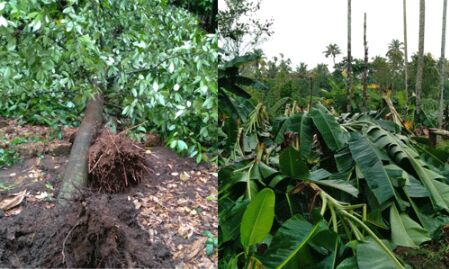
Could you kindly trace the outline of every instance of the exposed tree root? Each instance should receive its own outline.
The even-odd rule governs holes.
[[[117,134],[111,134],[108,130],[104,130],[98,138],[94,145],[89,149],[89,174],[91,186],[98,191],[113,193],[123,192],[128,186],[138,184],[144,178],[145,174],[150,172],[150,168],[146,166],[144,149],[138,146],[123,133]]]

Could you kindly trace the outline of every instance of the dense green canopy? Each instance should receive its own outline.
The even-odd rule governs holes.
[[[55,124],[64,119],[55,107],[49,110],[44,107],[52,102],[61,105],[64,112],[73,107],[80,112],[86,101],[99,91],[105,94],[110,114],[120,114],[129,118],[132,125],[147,121],[143,127],[156,128],[169,138],[170,145],[181,151],[187,150],[187,144],[191,145],[188,153],[195,155],[200,143],[212,144],[214,140],[217,117],[213,112],[217,105],[216,65],[217,61],[217,40],[215,35],[205,33],[198,25],[198,19],[186,10],[169,5],[167,0],[133,0],[129,1],[107,0],[86,1],[80,0],[59,1],[55,0],[15,0],[0,3],[0,56],[2,63],[0,70],[0,110],[5,114],[22,115],[26,120],[40,123]]]

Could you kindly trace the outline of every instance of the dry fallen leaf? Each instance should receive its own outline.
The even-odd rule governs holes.
[[[183,181],[188,181],[186,180],[190,179],[190,175],[186,172],[185,171],[180,174],[180,179]]]
[[[37,196],[36,194],[35,197],[36,198],[40,200],[42,200],[52,195],[50,195],[50,194],[45,191],[43,192],[38,192]]]
[[[203,250],[204,250],[204,245],[207,239],[206,237],[202,237],[197,240],[189,247],[190,251],[188,253],[190,254],[186,256],[186,261],[188,261],[192,259],[196,256]]]
[[[23,209],[23,207],[21,206],[14,208],[7,211],[5,211],[5,216],[11,216],[20,214]]]
[[[177,233],[182,237],[186,239],[189,239],[193,234],[193,232],[194,228],[187,224],[181,223],[180,227],[178,228]]]
[[[19,192],[19,193],[7,196],[7,197],[0,201],[0,209],[6,211],[15,207],[21,203],[24,199],[27,194],[26,190]]]
[[[134,201],[133,199],[134,206],[135,204],[135,208],[136,210],[141,209],[139,208],[143,205],[136,199]]]

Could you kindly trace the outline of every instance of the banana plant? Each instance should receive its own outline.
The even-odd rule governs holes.
[[[318,104],[310,110],[276,118],[271,128],[260,124],[252,124],[252,132],[269,131],[269,135],[254,150],[253,154],[246,153],[247,158],[241,158],[220,169],[219,180],[220,187],[219,200],[219,251],[220,265],[224,268],[405,268],[409,266],[393,252],[397,246],[417,248],[422,244],[436,238],[443,225],[449,222],[449,171],[444,155],[431,150],[412,137],[398,122],[388,121],[375,116],[366,115],[339,116],[330,112],[325,106]],[[270,193],[275,206],[269,208],[269,221],[263,221],[250,212],[262,193]],[[247,227],[265,227],[256,239],[248,239]],[[297,142],[286,144],[286,133],[295,133]],[[267,213],[261,208],[260,216]]]

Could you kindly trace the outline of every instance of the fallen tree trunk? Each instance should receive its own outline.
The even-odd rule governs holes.
[[[82,188],[87,185],[88,175],[88,151],[91,144],[94,140],[102,123],[103,119],[102,114],[104,104],[103,95],[97,94],[94,99],[90,100],[87,106],[84,117],[78,131],[71,150],[68,162],[65,169],[63,177],[62,184],[58,197],[58,205],[66,205],[71,201],[79,197],[81,193]]]
[[[433,134],[447,137],[449,138],[449,131],[441,129],[434,128],[430,128],[430,132]]]
[[[429,136],[430,140],[430,145],[433,147],[435,147],[437,143],[437,136],[442,136],[448,138],[449,138],[449,131],[442,129],[434,128],[430,128],[430,132]]]

